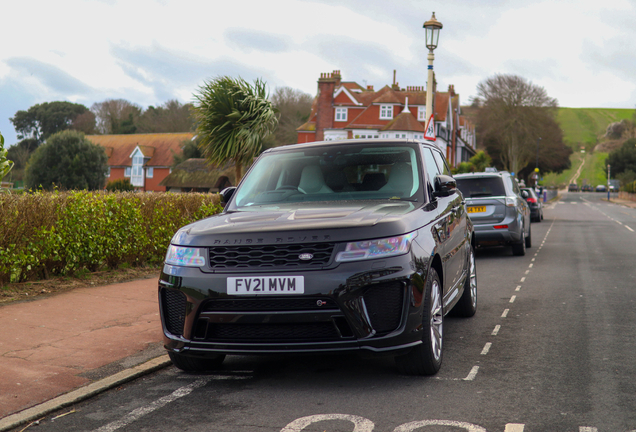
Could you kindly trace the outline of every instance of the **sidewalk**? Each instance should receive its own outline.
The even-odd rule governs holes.
[[[0,419],[9,415],[49,400],[95,381],[133,367],[148,360],[166,354],[161,344],[162,336],[157,297],[157,278],[153,278],[99,287],[82,288],[43,299],[0,306],[0,369]]]

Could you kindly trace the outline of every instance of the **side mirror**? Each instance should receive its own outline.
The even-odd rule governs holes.
[[[446,175],[440,175],[435,176],[435,189],[433,193],[434,197],[443,197],[452,195],[456,191],[457,187],[456,181],[453,177]]]
[[[224,189],[220,192],[221,201],[220,202],[221,206],[224,208],[225,206],[230,200],[234,193],[236,189],[236,187],[232,186],[233,187],[228,187]]]

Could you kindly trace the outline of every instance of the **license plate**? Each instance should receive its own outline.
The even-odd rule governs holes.
[[[486,212],[486,207],[484,206],[475,206],[471,207],[468,207],[467,210],[468,213],[479,213]]]
[[[252,295],[256,294],[263,295],[290,294],[304,294],[304,276],[270,276],[266,277],[260,276],[255,277],[227,277],[227,293],[234,295]]]

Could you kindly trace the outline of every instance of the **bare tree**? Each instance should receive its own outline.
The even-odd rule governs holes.
[[[119,134],[134,133],[136,130],[136,124],[142,111],[140,106],[123,99],[109,99],[99,103],[94,103],[91,107],[91,111],[95,114],[97,122],[97,130],[102,134]]]
[[[481,105],[478,115],[478,128],[481,132],[482,140],[488,149],[489,154],[498,157],[504,169],[517,173],[536,158],[537,146],[537,141],[540,136],[544,144],[549,141],[544,132],[554,129],[545,127],[549,124],[556,123],[557,103],[556,99],[549,97],[544,88],[533,84],[524,78],[514,75],[496,75],[478,83],[477,92]],[[556,141],[562,142],[562,137],[554,137]],[[494,151],[490,147],[494,147]]]
[[[310,114],[313,100],[312,96],[299,90],[288,87],[277,87],[270,99],[273,105],[279,112],[278,116],[279,118],[278,126],[272,137],[273,139],[273,146],[277,146],[291,144],[297,142],[297,128],[307,121]]]

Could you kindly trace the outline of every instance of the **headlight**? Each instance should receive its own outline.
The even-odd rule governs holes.
[[[203,249],[199,248],[175,246],[176,245],[170,245],[167,252],[165,262],[166,264],[189,267],[201,267],[205,265],[205,259]]]
[[[405,235],[382,239],[347,243],[345,251],[338,253],[336,257],[337,262],[353,261],[378,258],[383,258],[405,254],[409,251],[412,240],[416,237],[416,233],[411,233]]]

